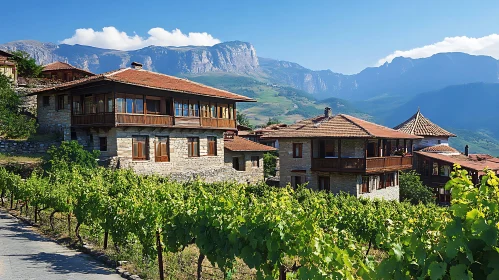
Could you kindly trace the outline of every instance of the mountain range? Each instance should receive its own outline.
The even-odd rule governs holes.
[[[87,46],[46,43],[35,41],[17,41],[0,45],[0,49],[27,51],[40,65],[60,60],[95,73],[100,73],[128,66],[133,60],[142,63],[145,69],[183,77],[255,98],[259,103],[242,104],[238,107],[258,124],[264,122],[270,117],[277,117],[286,122],[290,122],[322,113],[324,106],[331,106],[336,113],[347,113],[390,126],[400,123],[410,116],[420,107],[423,113],[436,123],[448,129],[466,135],[459,144],[469,143],[478,150],[499,154],[499,127],[496,123],[495,107],[499,101],[499,61],[491,57],[470,55],[462,53],[440,53],[427,58],[415,59],[400,57],[377,67],[369,67],[354,75],[346,75],[328,70],[315,71],[292,62],[258,57],[255,49],[250,43],[237,41],[221,43],[210,47],[187,46],[183,47],[165,47],[151,46],[131,51],[123,51],[104,49]],[[494,144],[472,143],[473,139],[486,139]]]

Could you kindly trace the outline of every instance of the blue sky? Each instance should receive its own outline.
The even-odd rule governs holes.
[[[445,37],[464,36],[478,38],[499,32],[499,1],[316,1],[236,1],[132,1],[128,0],[120,1],[28,1],[19,5],[14,0],[1,4],[8,12],[3,12],[0,27],[0,43],[25,39],[31,39],[47,42],[59,42],[73,36],[77,28],[91,28],[99,32],[104,27],[111,26],[132,36],[136,34],[146,39],[151,28],[160,27],[168,31],[179,28],[183,33],[194,32],[206,32],[214,38],[223,41],[241,40],[253,43],[259,56],[292,61],[314,70],[327,69],[342,73],[355,73],[366,67],[375,66],[379,60],[398,50],[404,51],[441,42]],[[481,54],[495,53],[498,46],[494,44]],[[469,44],[465,41],[459,44]]]

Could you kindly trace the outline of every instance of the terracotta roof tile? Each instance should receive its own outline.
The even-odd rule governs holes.
[[[8,58],[13,57],[13,54],[10,53],[6,51],[2,50],[0,50],[0,56],[8,57],[10,57]]]
[[[439,144],[441,145],[436,145],[427,147],[420,150],[420,151],[424,152],[437,153],[457,153],[459,154],[460,152],[454,148],[447,145]]]
[[[277,150],[275,148],[254,142],[243,138],[238,136],[234,136],[234,139],[226,139],[224,142],[224,147],[229,150],[232,151],[257,151],[262,152],[273,151]]]
[[[420,109],[410,118],[404,122],[395,127],[394,129],[407,133],[422,136],[437,136],[456,137],[456,135],[452,133],[447,131],[439,126],[435,124],[421,114]]]
[[[489,155],[474,155],[466,156],[461,154],[459,155],[446,155],[435,153],[424,152],[420,151],[413,152],[415,153],[429,158],[440,160],[452,164],[457,164],[461,165],[461,167],[469,169],[480,172],[487,168],[497,172],[499,171],[499,158],[493,157]]]
[[[156,89],[178,92],[190,94],[221,98],[239,101],[244,101],[251,102],[256,100],[247,97],[194,82],[184,79],[140,69],[125,68],[98,75],[77,80],[61,84],[54,87],[42,89],[33,93],[36,94],[53,90],[64,90],[76,86],[103,80],[139,86]]]
[[[422,137],[412,135],[398,131],[392,129],[347,115],[341,114],[331,117],[319,116],[301,121],[287,127],[271,132],[264,136],[267,138],[297,138],[330,137],[341,138],[339,137],[351,138],[383,138],[406,139],[417,139]]]
[[[90,75],[95,75],[95,74],[86,70],[81,69],[64,62],[57,61],[43,66],[43,71],[41,72],[48,71],[67,70],[78,70],[86,73]]]

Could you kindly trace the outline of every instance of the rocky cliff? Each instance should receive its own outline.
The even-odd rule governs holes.
[[[259,68],[259,64],[255,49],[251,44],[238,41],[221,43],[210,47],[166,47],[150,46],[142,49],[131,51],[121,51],[102,49],[88,46],[45,43],[34,41],[16,41],[1,45],[0,48],[8,51],[21,50],[28,52],[40,64],[47,64],[58,60],[66,62],[83,69],[97,73],[101,73],[122,67],[126,67],[133,61],[144,63],[144,68],[153,71],[175,75],[186,73],[191,74],[200,74],[210,72],[246,73],[255,71]]]

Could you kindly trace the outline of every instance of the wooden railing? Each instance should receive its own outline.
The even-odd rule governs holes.
[[[366,171],[370,172],[377,171],[382,171],[406,169],[412,167],[412,156],[405,157],[396,156],[392,157],[362,158],[322,158],[312,159],[312,170],[325,171]]]
[[[399,169],[412,168],[412,156],[404,156],[406,157],[398,156],[391,156],[389,157],[384,157],[366,158],[366,168],[369,172],[369,170],[388,170],[392,169],[395,170]]]
[[[77,115],[72,115],[72,125],[106,125],[110,126],[121,125],[139,125],[162,126],[196,127],[230,128],[236,128],[236,124],[235,120],[218,118],[181,117],[175,117],[167,115],[139,114],[124,114],[120,113],[116,114],[112,113],[103,113],[99,114]]]
[[[109,125],[114,126],[115,122],[115,117],[114,113],[100,113],[98,114],[78,115],[74,115],[71,117],[71,121],[72,125]]]

